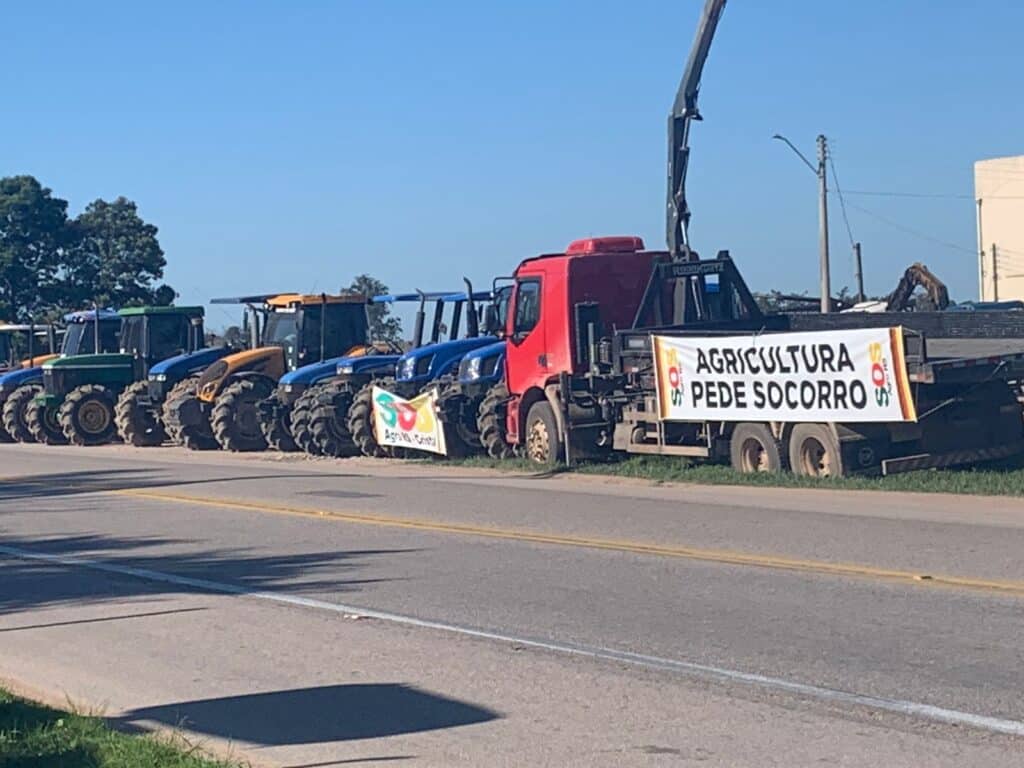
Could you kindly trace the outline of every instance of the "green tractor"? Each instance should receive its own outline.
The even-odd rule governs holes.
[[[26,409],[25,420],[36,441],[51,444],[98,445],[108,443],[116,438],[115,406],[122,391],[134,382],[145,380],[149,369],[153,364],[170,357],[203,348],[203,307],[136,307],[121,310],[120,352],[62,357],[43,364],[43,390]],[[162,429],[159,424],[153,424],[153,429]]]

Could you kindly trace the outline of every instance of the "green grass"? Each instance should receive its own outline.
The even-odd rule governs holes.
[[[608,463],[581,464],[568,471],[572,473],[644,479],[655,482],[782,487],[923,492],[1002,496],[1024,496],[1024,464],[1020,461],[974,468],[916,471],[884,477],[853,477],[837,479],[820,479],[800,477],[790,474],[741,474],[726,466],[690,463],[683,459],[657,456],[636,456]],[[525,460],[497,461],[484,458],[470,458],[455,462],[464,466],[484,467],[519,472],[538,472],[538,466]]]
[[[197,748],[180,739],[162,738],[146,735],[132,735],[113,730],[101,719],[56,710],[16,697],[0,689],[0,768],[229,768],[230,764],[208,760],[199,754]]]

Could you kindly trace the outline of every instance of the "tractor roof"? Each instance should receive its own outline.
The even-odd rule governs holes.
[[[34,324],[36,325],[24,324],[0,323],[0,334],[20,332],[28,332],[33,331],[38,334],[45,334],[47,331],[47,324]]]
[[[119,310],[118,314],[123,317],[149,315],[183,314],[188,316],[201,317],[205,314],[203,306],[145,306],[143,307],[130,307]]]
[[[407,302],[419,301],[422,298],[427,301],[434,301],[448,298],[455,293],[451,291],[435,291],[431,292],[416,292],[396,294],[386,294],[375,296],[370,299],[371,303],[384,303]]]
[[[82,323],[93,322],[96,318],[97,310],[80,310],[65,314],[63,318],[65,323]],[[101,322],[105,321],[120,320],[120,315],[117,311],[110,309],[98,309],[99,319]]]
[[[367,303],[367,298],[364,294],[348,293],[339,295],[317,294],[302,294],[288,293],[266,298],[266,304],[271,307],[279,308],[290,307],[298,305],[305,306],[317,306],[323,304],[352,303],[361,304]]]

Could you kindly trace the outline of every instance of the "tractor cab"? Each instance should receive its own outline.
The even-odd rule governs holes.
[[[76,311],[64,315],[65,330],[60,351],[61,357],[101,353],[117,353],[120,348],[120,336],[122,317],[118,312],[110,309]]]
[[[17,369],[35,367],[57,355],[57,331],[53,325],[23,324],[0,323],[0,373]]]
[[[204,346],[203,307],[134,307],[120,310],[122,321],[119,349],[122,355],[130,355],[133,362],[134,381],[144,380],[151,366],[165,359],[197,350]]]

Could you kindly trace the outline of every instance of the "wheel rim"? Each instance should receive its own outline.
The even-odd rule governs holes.
[[[538,420],[531,425],[527,439],[527,452],[530,459],[539,463],[547,463],[550,459],[550,436],[546,425],[542,420]]]
[[[43,418],[42,420],[45,427],[49,432],[57,434],[62,434],[56,409],[49,408],[45,408],[43,412]]]
[[[95,400],[91,400],[84,403],[79,409],[78,418],[79,423],[83,431],[89,434],[94,435],[104,432],[109,426],[111,422],[111,418],[107,408],[101,403]]]
[[[760,440],[753,437],[748,437],[741,445],[741,471],[745,473],[752,473],[767,472],[769,468],[767,450]]]
[[[806,475],[818,477],[832,477],[832,461],[828,450],[817,438],[809,437],[802,442],[800,450],[801,467]]]

